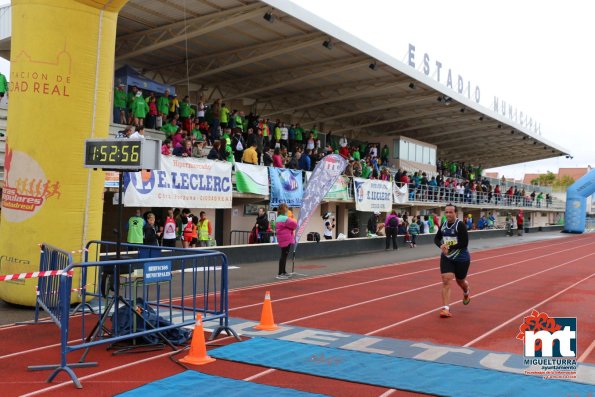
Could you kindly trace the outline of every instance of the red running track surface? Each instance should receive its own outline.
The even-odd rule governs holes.
[[[271,291],[276,322],[300,326],[443,344],[465,346],[522,355],[521,344],[515,337],[524,316],[529,314],[533,308],[557,317],[578,317],[580,331],[578,341],[579,361],[594,363],[593,342],[595,338],[595,319],[592,315],[592,304],[595,292],[595,274],[592,264],[595,259],[595,235],[581,235],[481,251],[473,252],[469,278],[473,300],[467,307],[461,304],[461,293],[457,286],[453,288],[451,310],[454,317],[441,320],[436,313],[441,304],[438,257],[238,289],[230,292],[230,316],[259,321],[265,291]],[[54,324],[27,326],[11,326],[0,328],[0,336],[4,342],[0,346],[0,395],[4,397],[23,395],[63,396],[79,395],[110,396],[182,371],[169,357],[170,351],[113,356],[103,346],[92,349],[87,361],[99,361],[99,367],[74,369],[84,388],[78,391],[62,372],[52,384],[45,383],[50,371],[28,372],[27,366],[59,362],[59,334]],[[205,373],[335,396],[419,396],[419,394],[247,365],[219,360],[198,369]],[[79,319],[71,320],[74,337]],[[214,343],[233,343],[232,338],[224,338]],[[75,362],[81,353],[72,353],[69,362]]]

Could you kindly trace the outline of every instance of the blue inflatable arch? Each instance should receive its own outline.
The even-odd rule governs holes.
[[[590,172],[582,177],[569,187],[567,191],[565,223],[564,231],[571,233],[584,233],[586,222],[586,210],[587,198],[595,193],[595,170],[591,170]]]

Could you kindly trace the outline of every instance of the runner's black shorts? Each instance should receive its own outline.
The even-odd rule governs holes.
[[[440,265],[440,269],[442,274],[447,273],[454,273],[457,280],[461,280],[465,279],[467,275],[470,264],[470,260],[464,261],[454,261],[448,258],[441,254]]]

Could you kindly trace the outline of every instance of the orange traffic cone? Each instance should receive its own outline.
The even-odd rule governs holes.
[[[189,354],[180,360],[180,362],[195,365],[201,365],[216,361],[215,359],[207,355],[202,322],[201,314],[199,313],[196,318],[196,324],[193,332]]]
[[[255,329],[269,331],[277,330],[279,328],[274,322],[271,300],[270,299],[270,292],[266,290],[265,299],[263,305],[261,316],[261,320],[259,325],[255,326]]]

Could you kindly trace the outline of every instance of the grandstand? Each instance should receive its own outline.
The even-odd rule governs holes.
[[[406,63],[390,56],[301,8],[280,1],[230,0],[216,8],[209,2],[196,1],[189,10],[179,6],[165,6],[158,0],[134,0],[128,2],[119,15],[116,48],[116,69],[128,64],[149,79],[175,87],[178,97],[189,95],[193,104],[202,96],[208,105],[220,97],[229,108],[252,112],[262,117],[300,124],[307,130],[315,128],[321,132],[322,145],[343,134],[348,140],[389,146],[392,175],[400,168],[411,172],[426,170],[430,176],[437,175],[436,160],[471,164],[487,168],[567,155],[566,150],[540,136],[529,123],[519,124],[502,114],[480,106],[470,94],[450,89]],[[498,204],[479,195],[461,203],[461,213],[471,213],[476,218],[490,210],[502,218],[509,212],[525,208],[529,225],[538,226],[559,223],[565,204],[556,199],[540,208],[503,200]],[[247,206],[267,205],[269,197],[235,192],[232,209],[207,210],[208,217],[214,220],[218,243],[227,244],[230,230],[249,230],[254,219]],[[369,214],[357,212],[351,195],[348,200],[328,201],[321,206],[321,214],[331,210],[337,217],[336,233],[346,234],[356,223],[362,232]],[[438,190],[435,196],[413,193],[408,203],[394,205],[399,211],[414,214],[440,211],[450,196]],[[105,199],[103,237],[109,239],[116,224],[116,208],[113,203],[114,188],[108,188]],[[425,152],[404,154],[398,150],[398,141],[404,138],[436,147],[433,161],[427,158]],[[8,59],[10,54],[10,31],[0,31],[0,55]],[[308,225],[308,231],[320,231],[323,227],[319,216]],[[511,186],[532,191],[534,186],[523,186],[506,181],[502,186],[503,192]],[[1,12],[0,26],[10,26],[10,12]],[[155,130],[147,130],[147,135],[163,140],[166,134]],[[0,109],[0,133],[6,123],[6,112]],[[112,123],[109,130],[114,135],[123,127]],[[478,141],[488,150],[477,150]],[[502,182],[485,178],[493,185]],[[5,142],[0,141],[0,152]]]

